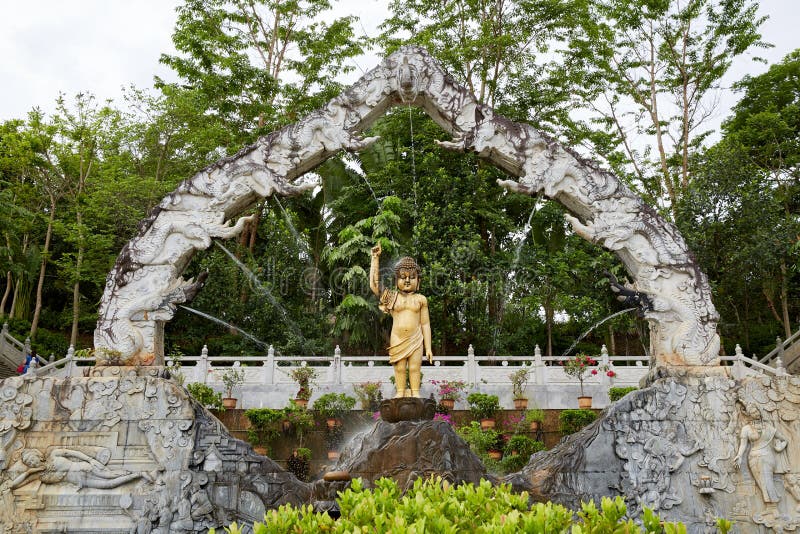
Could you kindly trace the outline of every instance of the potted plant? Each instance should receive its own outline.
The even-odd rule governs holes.
[[[340,424],[339,426],[336,426],[327,428],[325,435],[325,442],[327,449],[327,456],[328,460],[337,460],[339,456],[339,449],[342,443],[344,435],[343,428]]]
[[[446,410],[452,410],[457,402],[463,397],[463,392],[466,388],[466,383],[461,380],[431,380],[430,383],[438,388],[438,394],[440,399],[440,403]]]
[[[237,366],[231,366],[223,373],[221,378],[225,388],[227,396],[222,399],[223,404],[226,409],[231,409],[236,408],[237,403],[237,399],[233,397],[233,389],[244,382],[244,370]]]
[[[509,375],[512,385],[512,390],[514,402],[514,408],[518,410],[522,410],[527,409],[528,399],[525,395],[525,390],[530,374],[530,368],[522,367]]]
[[[191,396],[201,404],[207,408],[219,410],[224,410],[222,398],[222,394],[213,390],[214,389],[205,384],[194,382],[196,383],[189,383],[186,387]]]
[[[495,428],[495,414],[500,409],[498,396],[479,393],[472,393],[467,398],[473,417],[480,420],[481,427],[485,429]]]
[[[294,400],[297,405],[303,408],[307,407],[308,403],[313,391],[312,386],[314,380],[317,376],[316,370],[312,367],[303,365],[292,369],[289,376],[299,385],[299,389]]]
[[[365,382],[353,385],[353,389],[356,396],[360,403],[363,410],[373,412],[377,411],[382,400],[381,382]]]
[[[248,428],[248,440],[254,447],[255,452],[262,455],[266,455],[268,451],[267,444],[280,435],[281,422],[284,417],[284,410],[278,410],[266,408],[259,408],[245,410],[245,415],[248,419],[250,423],[250,428]]]
[[[578,379],[580,384],[580,395],[578,401],[579,408],[584,409],[591,408],[592,400],[591,396],[584,395],[583,383],[586,373],[589,372],[591,366],[597,365],[597,360],[582,353],[580,353],[562,363],[566,374]]]
[[[284,417],[288,420],[290,428],[294,430],[299,446],[303,447],[305,443],[305,438],[310,431],[314,428],[314,418],[312,414],[303,407],[297,405],[294,401],[290,401],[290,406],[284,409]]]
[[[293,451],[291,456],[287,460],[287,469],[295,475],[297,479],[304,482],[308,481],[310,468],[311,450],[304,447],[299,447]]]
[[[491,429],[483,429],[477,421],[472,421],[468,424],[458,428],[457,432],[462,439],[469,444],[470,448],[480,457],[488,457],[488,453],[490,449],[497,451],[498,450],[498,441],[503,441],[499,433]],[[499,449],[503,449],[501,445]]]
[[[528,425],[531,432],[538,432],[540,429],[544,421],[544,411],[541,409],[536,407],[528,410],[525,415],[525,420]]]
[[[328,428],[333,428],[341,425],[341,416],[346,412],[353,409],[357,400],[343,393],[326,393],[318,398],[313,405],[313,409],[317,411],[327,419],[327,424]]]

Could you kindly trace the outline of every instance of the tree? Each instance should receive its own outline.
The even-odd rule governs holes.
[[[723,124],[725,138],[697,162],[698,183],[685,207],[689,220],[698,225],[698,230],[687,228],[687,232],[696,236],[699,229],[703,238],[696,237],[698,250],[708,252],[706,268],[715,274],[719,292],[727,297],[737,324],[747,332],[753,302],[763,302],[749,292],[748,288],[760,287],[765,306],[782,327],[784,337],[792,334],[790,307],[792,280],[797,275],[796,268],[800,223],[797,214],[800,200],[800,51],[794,51],[762,75],[746,77],[735,86],[745,94],[734,107],[732,116]]]
[[[757,4],[750,0],[634,0],[591,0],[576,5],[567,22],[571,26],[566,48],[561,51],[562,60],[552,63],[550,84],[559,92],[567,91],[573,95],[562,110],[560,119],[568,128],[560,132],[574,143],[583,143],[593,154],[603,158],[614,171],[636,188],[647,201],[674,216],[683,192],[689,187],[691,176],[689,163],[692,153],[700,147],[708,133],[702,129],[713,111],[715,94],[733,59],[754,47],[763,47],[758,30],[764,19],[756,17]]]

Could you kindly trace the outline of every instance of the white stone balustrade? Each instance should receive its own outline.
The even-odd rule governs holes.
[[[337,348],[332,356],[277,356],[272,348],[264,355],[240,356],[210,356],[205,346],[200,356],[182,356],[179,372],[186,383],[201,382],[225,394],[221,376],[226,369],[237,362],[245,372],[244,383],[233,391],[243,408],[262,407],[279,408],[287,405],[289,399],[294,397],[298,388],[288,374],[293,367],[307,365],[315,367],[318,371],[311,401],[328,392],[354,394],[353,385],[365,382],[381,382],[384,397],[394,395],[394,388],[389,379],[393,373],[386,356],[346,356]],[[421,394],[426,397],[436,392],[430,380],[462,380],[469,385],[467,391],[497,394],[503,408],[511,408],[513,404],[509,375],[521,366],[529,367],[531,372],[526,390],[531,405],[549,409],[576,408],[580,387],[576,379],[566,374],[560,364],[565,358],[558,356],[543,356],[538,346],[532,356],[476,356],[471,346],[467,355],[436,357],[433,365],[424,364]],[[597,374],[586,373],[584,392],[593,397],[593,407],[603,408],[608,405],[608,388],[636,386],[649,370],[649,358],[645,356],[613,356],[603,347],[598,358]],[[743,355],[740,348],[734,356],[722,356],[721,365],[732,365],[732,376],[739,377],[756,374],[782,374],[784,370],[766,365]],[[58,376],[83,376],[83,367],[95,364],[91,358],[73,360],[71,352],[68,357],[53,363],[38,371],[51,371]],[[460,401],[455,409],[467,409],[466,401]],[[613,377],[606,376],[609,369],[615,373]]]

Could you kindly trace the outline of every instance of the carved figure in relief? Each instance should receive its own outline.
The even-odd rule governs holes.
[[[735,466],[740,469],[746,454],[747,462],[751,475],[761,491],[764,503],[778,503],[782,498],[775,484],[773,475],[787,473],[790,467],[784,451],[788,443],[774,426],[764,421],[759,409],[753,405],[747,405],[746,414],[751,418],[751,422],[745,425],[741,430],[739,447],[735,461]]]
[[[395,267],[396,282],[397,290],[381,289],[379,278],[379,260],[382,249],[379,243],[372,250],[372,257],[370,271],[370,286],[373,292],[379,299],[379,307],[383,312],[392,315],[393,321],[388,350],[391,364],[394,368],[396,391],[395,398],[406,396],[406,369],[409,377],[410,396],[419,397],[421,375],[420,371],[423,353],[427,355],[429,362],[432,362],[431,333],[428,305],[426,297],[416,292],[419,288],[419,278],[420,270],[413,258],[405,257],[400,260]]]
[[[191,486],[191,495],[190,499],[191,503],[191,516],[194,521],[202,521],[206,520],[210,521],[214,521],[214,507],[210,500],[207,492],[198,481],[194,481]]]
[[[100,489],[106,489],[115,488],[133,480],[144,477],[144,473],[133,473],[126,471],[110,470],[105,464],[110,458],[110,451],[101,448],[96,459],[78,450],[56,448],[49,452],[40,477],[41,483],[52,484],[66,482],[76,485],[80,489],[85,487]],[[43,456],[40,451],[34,450],[39,462],[43,462]]]

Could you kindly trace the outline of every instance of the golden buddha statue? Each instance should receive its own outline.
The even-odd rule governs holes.
[[[393,321],[388,350],[390,361],[394,368],[396,391],[395,399],[407,396],[420,397],[421,367],[423,353],[428,356],[428,361],[432,363],[433,353],[431,347],[431,332],[428,305],[426,297],[418,293],[420,276],[420,270],[415,260],[409,257],[401,258],[395,266],[396,290],[380,288],[379,260],[382,250],[379,243],[371,249],[370,284],[371,290],[379,299],[379,309],[392,316]],[[406,391],[406,372],[410,389],[410,393]]]

